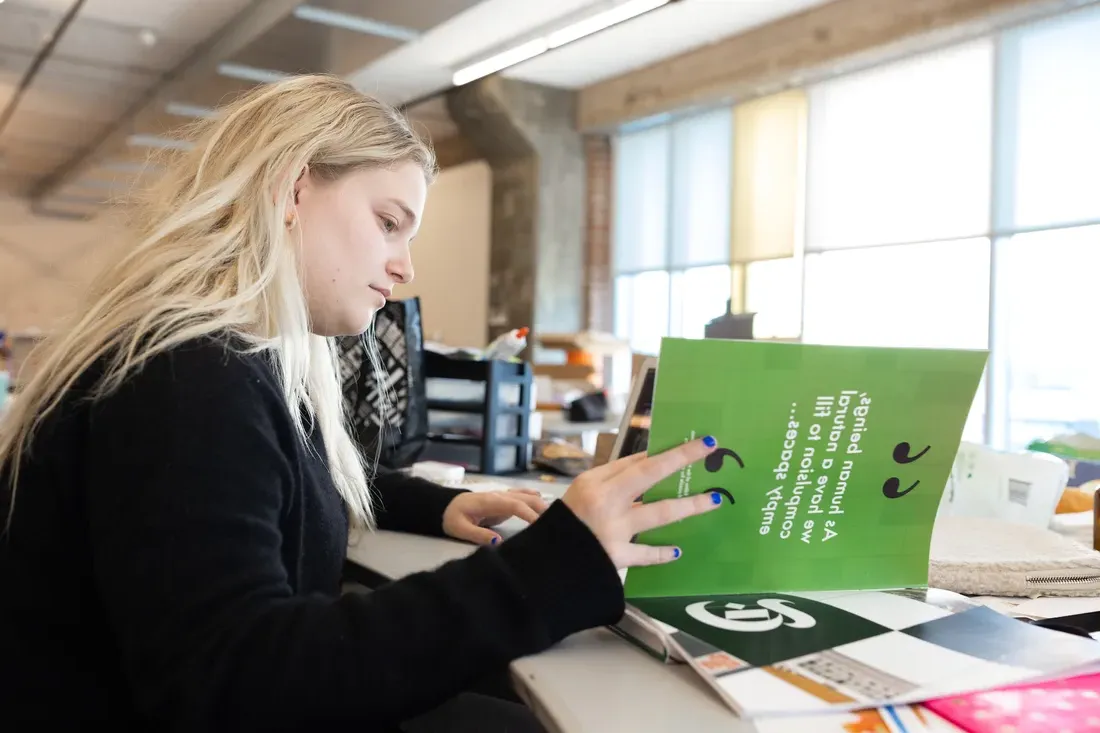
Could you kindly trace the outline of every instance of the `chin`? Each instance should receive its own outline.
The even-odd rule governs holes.
[[[358,336],[363,334],[370,329],[377,310],[372,308],[365,313],[347,314],[347,317],[336,322],[321,324],[314,323],[312,331],[314,334],[330,338],[339,337]]]
[[[353,332],[347,335],[360,335],[368,331],[372,324],[378,309],[371,308],[363,317],[359,318]]]

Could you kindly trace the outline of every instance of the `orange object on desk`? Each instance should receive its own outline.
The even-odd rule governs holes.
[[[579,349],[571,349],[566,351],[566,363],[570,365],[579,366],[594,366],[594,358],[591,352]]]

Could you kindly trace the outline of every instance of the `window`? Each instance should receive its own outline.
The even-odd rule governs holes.
[[[989,331],[990,249],[989,230],[993,123],[993,40],[988,38],[822,83],[810,89],[809,159],[802,337],[805,342],[868,346],[987,348]],[[982,440],[986,395],[977,393],[964,437]]]
[[[989,441],[996,447],[1023,449],[1033,440],[1079,430],[1100,437],[1100,382],[1095,365],[1100,364],[1100,343],[1088,335],[1089,318],[1096,314],[1095,278],[1100,269],[1100,145],[1100,43],[1100,10],[1086,7],[1003,35],[997,79],[1004,103],[997,113],[998,155],[996,169],[993,321],[991,352],[991,415]]]
[[[727,312],[731,281],[731,273],[729,265],[713,265],[686,269],[672,273],[671,284],[671,308],[670,333],[684,338],[703,338],[706,323]]]
[[[623,135],[618,152],[648,159],[619,160],[616,247],[635,247],[616,255],[618,330],[651,352],[664,334],[696,336],[729,298],[755,314],[755,336],[831,344],[990,349],[990,360],[964,432],[964,439],[1014,450],[1063,432],[1086,432],[1100,438],[1100,342],[1089,330],[1098,311],[1095,283],[1100,261],[1100,7],[1090,6],[882,66],[739,104],[735,108]]]
[[[658,270],[616,277],[614,297],[615,303],[615,332],[621,336],[629,338],[633,349],[639,352],[653,354],[658,353],[661,337],[668,335],[670,315],[670,279],[668,271]]]
[[[1006,99],[1003,121],[1004,176],[1001,181],[1006,204],[1000,216],[1002,228],[1024,229],[1072,224],[1100,219],[1100,79],[1100,13],[1093,7],[1008,33],[1003,39],[1001,77]]]
[[[1012,449],[1023,449],[1033,440],[1066,432],[1082,431],[1100,436],[1100,340],[1096,339],[1094,319],[1097,313],[1096,277],[1100,270],[1100,226],[1019,234],[999,243],[996,280],[996,371],[1007,406],[994,429],[998,442]]]
[[[988,346],[989,320],[989,243],[987,239],[888,246],[807,254],[805,282],[804,342],[842,345],[982,349]]]
[[[790,257],[750,262],[745,265],[745,311],[756,314],[754,321],[754,337],[762,339],[792,339],[798,337],[802,329],[802,274],[803,263],[801,258]]]
[[[987,233],[989,224],[992,97],[993,40],[985,39],[821,83],[809,90],[807,250],[969,238]]]
[[[656,354],[663,336],[702,336],[704,324],[726,312],[731,286],[729,259],[732,134],[732,111],[722,109],[619,135],[615,141],[614,265],[615,277],[615,330],[639,352]]]

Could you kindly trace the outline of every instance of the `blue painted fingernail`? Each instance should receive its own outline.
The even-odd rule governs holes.
[[[706,447],[711,448],[715,447],[717,443],[716,439],[712,436],[709,435],[703,438],[703,442]]]
[[[492,545],[496,545],[498,542],[499,538],[497,537],[493,537],[491,540],[490,544]]]
[[[712,503],[716,505],[721,504],[722,500],[722,495],[718,492],[713,492],[711,495],[711,499]]]
[[[674,548],[673,551],[673,555],[674,559],[679,559],[681,555],[681,551],[680,548]]]

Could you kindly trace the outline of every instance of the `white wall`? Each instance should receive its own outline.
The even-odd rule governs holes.
[[[444,170],[430,189],[423,221],[419,233],[412,246],[415,277],[412,284],[394,290],[397,297],[420,296],[425,338],[455,346],[484,346],[487,340],[491,191],[491,170],[484,161],[475,161]]]
[[[443,171],[430,189],[422,228],[413,244],[414,282],[396,291],[400,297],[421,296],[426,338],[460,346],[484,346],[487,337],[491,172],[486,162],[476,161]],[[0,198],[0,331],[48,330],[75,307],[80,295],[120,241],[108,222],[71,222],[32,216],[23,201]]]

